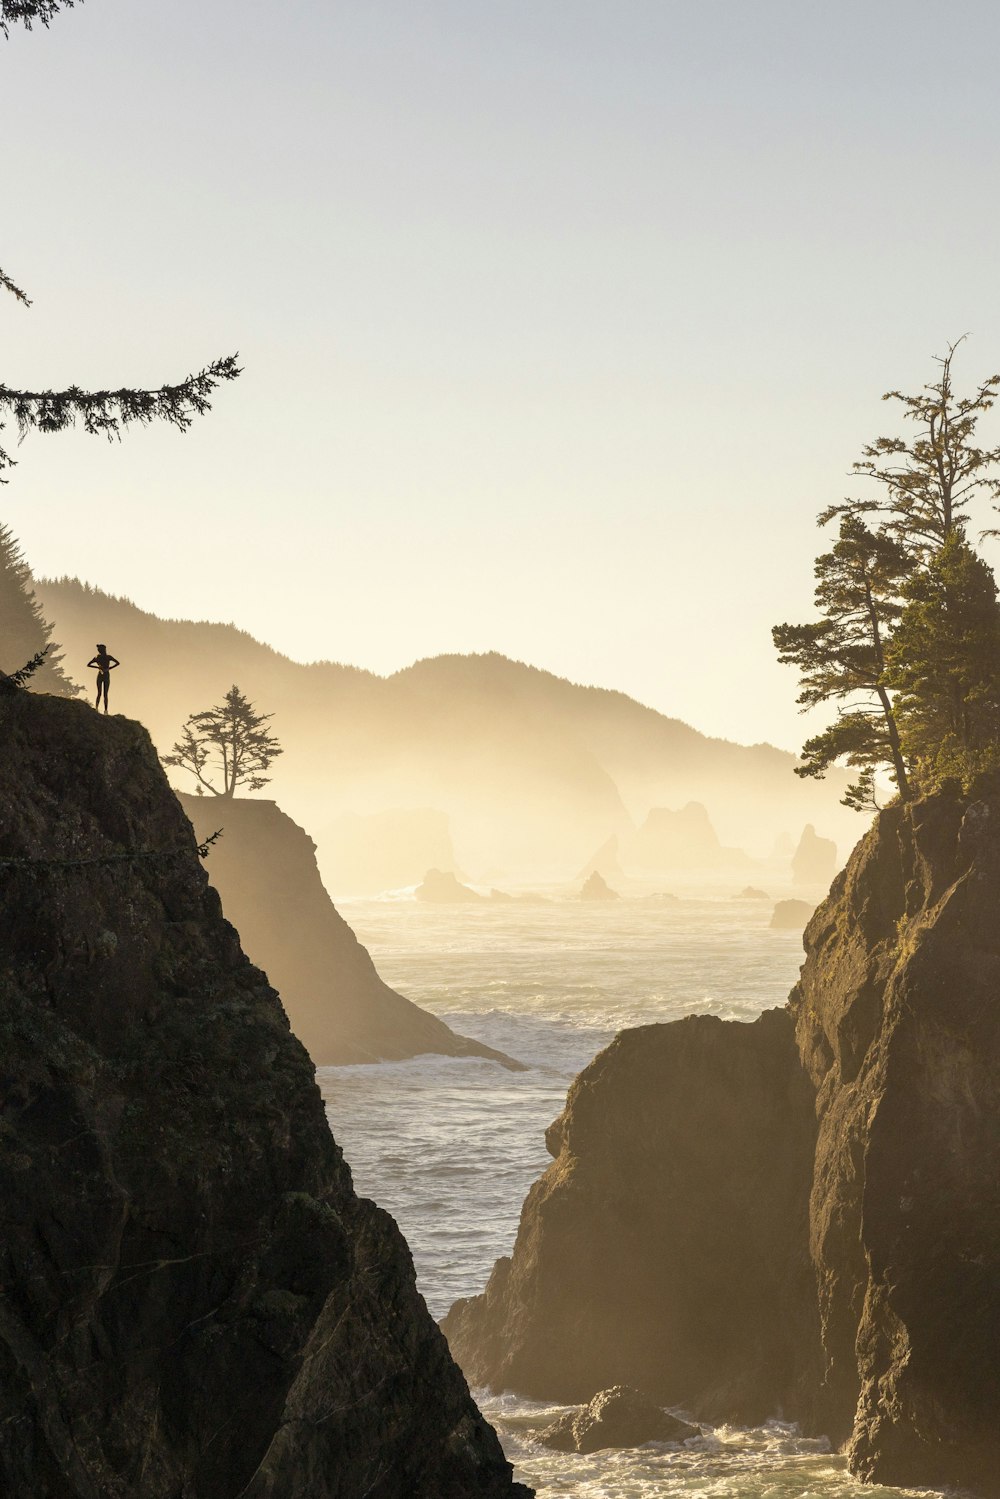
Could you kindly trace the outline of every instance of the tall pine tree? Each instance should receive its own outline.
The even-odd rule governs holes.
[[[31,572],[9,528],[0,522],[0,670],[10,674],[18,670],[51,643],[52,626],[45,619],[33,589]],[[68,677],[61,663],[62,659],[57,647],[49,649],[44,663],[31,677],[32,690],[66,696],[75,696],[80,690]]]

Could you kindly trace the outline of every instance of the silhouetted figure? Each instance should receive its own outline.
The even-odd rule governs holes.
[[[102,694],[104,702],[104,711],[108,714],[108,692],[110,671],[120,665],[119,661],[108,653],[105,644],[98,643],[96,648],[97,654],[88,662],[88,667],[97,669],[97,694],[94,708],[100,709]]]

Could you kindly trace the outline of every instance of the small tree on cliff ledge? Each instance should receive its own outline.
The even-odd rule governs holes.
[[[173,753],[162,758],[165,765],[183,769],[195,777],[199,794],[206,790],[217,796],[232,798],[239,786],[244,785],[252,792],[266,785],[270,778],[263,774],[282,750],[279,740],[264,727],[274,715],[257,713],[253,705],[233,684],[222,704],[192,714],[185,723],[180,740],[173,747]],[[215,782],[221,776],[221,788]]]

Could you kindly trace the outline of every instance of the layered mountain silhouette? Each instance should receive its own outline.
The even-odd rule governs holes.
[[[334,662],[296,663],[232,625],[163,619],[76,580],[38,582],[35,589],[65,651],[67,669],[80,675],[97,639],[107,642],[123,665],[115,675],[116,708],[143,719],[161,751],[169,750],[189,713],[217,702],[234,681],[272,719],[286,752],[275,764],[269,793],[315,833],[324,880],[334,893],[356,893],[358,875],[335,857],[347,816],[370,817],[392,811],[398,821],[415,808],[443,815],[458,864],[472,880],[572,879],[600,845],[615,834],[630,836],[654,808],[701,802],[726,847],[767,848],[782,829],[809,821],[848,847],[861,831],[860,821],[837,806],[846,778],[835,773],[819,784],[794,777],[795,756],[768,745],[747,746],[710,738],[615,691],[581,686],[498,654],[432,657],[386,678]],[[373,882],[370,858],[365,887]]]

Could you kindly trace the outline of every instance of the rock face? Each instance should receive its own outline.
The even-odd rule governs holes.
[[[546,1134],[554,1162],[528,1194],[512,1259],[499,1260],[484,1296],[456,1303],[444,1324],[452,1348],[472,1382],[540,1398],[580,1403],[607,1386],[627,1382],[663,1406],[683,1406],[704,1419],[760,1420],[804,1397],[808,1382],[803,1367],[819,1350],[808,1246],[807,1208],[814,1137],[813,1092],[797,1058],[791,1020],[784,1011],[770,1011],[752,1025],[729,1024],[708,1015],[624,1032],[573,1082],[564,1112]]]
[[[401,996],[381,980],[368,953],[334,907],[321,881],[311,838],[270,800],[213,798],[177,794],[201,841],[221,826],[224,836],[212,846],[206,868],[251,959],[263,969],[280,993],[293,1030],[318,1066],[401,1059],[423,1053],[486,1057],[509,1066],[521,1065],[474,1040],[457,1035],[442,1021]]]
[[[812,824],[806,824],[791,861],[792,875],[796,884],[827,886],[832,879],[836,868],[836,844],[831,840],[819,836]]]
[[[598,1393],[582,1411],[565,1416],[542,1432],[538,1440],[555,1450],[588,1454],[605,1448],[631,1448],[651,1442],[678,1443],[700,1435],[700,1429],[669,1414],[637,1391],[626,1386],[619,1385]]]
[[[624,1033],[579,1076],[549,1137],[555,1161],[526,1199],[513,1259],[499,1261],[484,1295],[453,1307],[446,1324],[453,1348],[474,1380],[544,1398],[583,1400],[603,1384],[628,1380],[658,1400],[710,1419],[753,1420],[780,1412],[847,1447],[852,1472],[889,1485],[960,1487],[995,1497],[1000,1488],[1000,1010],[1000,784],[971,801],[949,792],[883,812],[806,928],[806,963],[788,1006],[746,1026],[698,1017]]]
[[[255,1499],[523,1495],[415,1289],[410,1254],[390,1217],[353,1193],[349,1170],[330,1134],[309,1060],[264,975],[247,960],[196,855],[191,829],[164,779],[144,729],[79,703],[18,693],[0,705],[0,1179],[0,1491],[9,1499]]]
[[[816,1272],[824,1358],[821,1419],[836,1441],[848,1438],[851,1468],[865,1478],[895,1484],[969,1487],[991,1495],[1000,1492],[1000,1050],[1000,787],[971,802],[949,793],[883,812],[806,930],[807,961],[790,1000],[801,1055],[816,1090],[819,1133],[810,1207],[811,1252]]]

